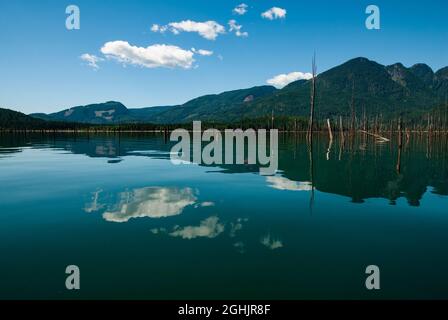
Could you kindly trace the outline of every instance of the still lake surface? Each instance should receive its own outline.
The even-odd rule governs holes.
[[[359,138],[342,146],[337,139],[329,150],[328,139],[319,135],[314,141],[312,175],[308,149],[303,136],[283,134],[279,136],[279,172],[274,176],[260,176],[255,165],[204,166],[200,165],[173,165],[168,157],[172,144],[160,134],[82,135],[0,134],[0,298],[123,299],[194,299],[198,298],[310,299],[448,298],[448,153],[446,136],[428,140],[426,136],[413,136],[404,144],[400,155],[396,143],[375,143],[373,139]],[[81,291],[65,290],[65,267],[74,264],[81,269]],[[377,264],[381,271],[381,290],[368,291],[365,287],[365,267]]]

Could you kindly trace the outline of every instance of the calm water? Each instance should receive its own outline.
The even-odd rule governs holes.
[[[257,167],[252,165],[226,166],[173,165],[169,159],[170,143],[157,135],[2,135],[0,139],[0,298],[68,298],[183,299],[208,298],[315,299],[448,298],[448,155],[446,138],[428,141],[426,137],[412,136],[399,155],[396,143],[377,144],[372,140],[359,139],[342,147],[337,139],[328,152],[328,141],[323,137],[316,138],[311,171],[308,150],[302,136],[280,135],[278,175],[270,177],[259,176]],[[372,264],[379,265],[381,272],[381,290],[372,292],[365,289],[365,267]],[[79,266],[81,273],[81,291],[65,290],[65,267],[72,264]]]

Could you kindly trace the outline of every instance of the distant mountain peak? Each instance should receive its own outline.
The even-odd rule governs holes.
[[[403,69],[407,69],[401,62],[397,62],[397,63],[392,64],[388,66],[387,67],[387,68],[394,69],[399,69],[399,70]]]
[[[431,67],[424,63],[416,63],[410,68],[414,70],[419,70],[424,71],[430,73],[434,73],[434,72]]]
[[[442,68],[437,71],[436,74],[437,77],[442,80],[448,80],[448,66],[443,68]]]
[[[390,75],[392,80],[400,85],[405,87],[407,84],[408,72],[410,71],[401,63],[394,63],[394,64],[387,66],[386,69]]]
[[[357,57],[352,59],[351,59],[346,62],[346,63],[350,64],[351,63],[363,63],[374,62],[365,57]]]
[[[417,63],[419,64],[414,64],[410,69],[410,71],[416,75],[416,76],[427,84],[430,85],[434,82],[434,72],[431,67],[430,68],[427,64],[421,63]]]

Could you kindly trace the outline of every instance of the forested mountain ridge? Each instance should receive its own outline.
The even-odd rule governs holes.
[[[399,63],[385,66],[361,56],[317,75],[317,89],[316,110],[318,118],[350,115],[350,106],[353,101],[357,115],[365,112],[369,116],[380,114],[385,117],[410,117],[427,112],[443,104],[448,93],[448,66],[435,72],[426,64],[419,63],[408,68]],[[197,120],[212,122],[236,122],[241,120],[265,117],[273,113],[278,116],[307,116],[309,112],[310,88],[310,80],[299,80],[279,89],[269,86],[262,86],[225,92],[220,94],[207,95],[196,98],[178,106],[152,107],[137,109],[129,109],[119,102],[112,101],[104,103],[75,107],[51,114],[34,114],[30,116],[42,119],[97,124],[142,123],[157,123],[162,124],[185,123]]]

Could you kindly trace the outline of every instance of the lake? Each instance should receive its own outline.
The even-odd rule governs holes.
[[[170,161],[171,142],[163,135],[145,133],[123,134],[2,134],[0,139],[0,299],[362,299],[383,299],[448,298],[448,148],[446,136],[412,135],[399,150],[396,139],[383,144],[363,135],[343,144],[338,138],[330,145],[325,135],[316,135],[311,156],[303,135],[279,134],[279,170],[275,176],[261,176],[257,165],[235,165],[207,166],[191,164],[175,165]],[[67,265],[78,265],[81,275],[81,289],[69,291],[65,287]],[[381,290],[366,290],[366,268],[377,264],[381,273]]]

